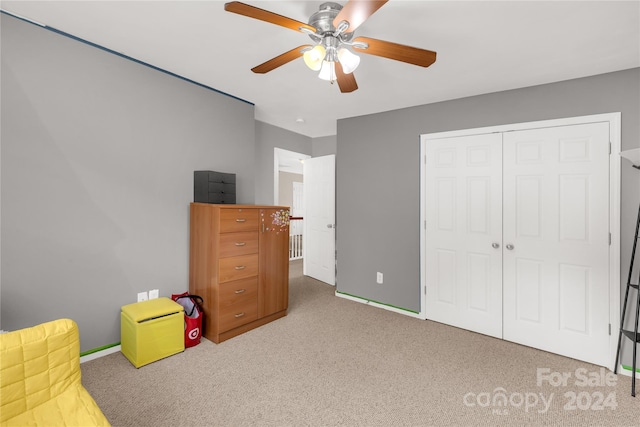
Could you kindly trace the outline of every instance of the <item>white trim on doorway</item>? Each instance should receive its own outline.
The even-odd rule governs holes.
[[[521,123],[503,125],[426,134],[421,135],[420,142],[421,157],[420,192],[421,196],[420,209],[420,259],[421,277],[420,290],[421,310],[418,316],[422,319],[427,319],[429,314],[425,312],[426,303],[426,289],[425,254],[426,232],[425,188],[426,170],[426,147],[429,140],[492,133],[501,133],[522,130],[575,125],[600,122],[609,122],[611,153],[620,153],[621,141],[621,113],[609,113],[603,114]],[[609,226],[611,237],[611,243],[609,253],[609,319],[611,330],[609,352],[609,363],[608,368],[612,370],[615,362],[619,330],[620,306],[620,155],[609,155]]]

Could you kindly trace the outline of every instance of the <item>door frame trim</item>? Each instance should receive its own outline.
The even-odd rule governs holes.
[[[426,233],[426,208],[425,204],[426,178],[426,145],[430,140],[491,133],[501,133],[513,131],[603,122],[609,123],[611,150],[609,157],[609,228],[611,235],[611,242],[609,252],[609,320],[611,327],[608,369],[613,370],[617,351],[617,339],[619,332],[621,279],[620,272],[620,168],[621,160],[619,154],[621,147],[621,112],[601,114],[500,125],[424,134],[420,135],[420,267],[420,310],[418,317],[425,320],[428,318],[426,311],[426,282],[425,259]]]

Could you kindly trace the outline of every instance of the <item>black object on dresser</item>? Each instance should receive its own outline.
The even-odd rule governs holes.
[[[236,174],[224,173],[212,171],[194,171],[194,202],[220,204],[236,204]]]

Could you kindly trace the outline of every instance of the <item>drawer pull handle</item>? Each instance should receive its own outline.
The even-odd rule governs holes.
[[[235,318],[239,318],[244,316],[245,314],[244,312],[240,312],[242,313],[235,314]]]
[[[247,291],[245,290],[247,289],[237,289],[239,290],[235,290],[235,294],[241,294]]]
[[[242,265],[241,266],[237,266],[236,265],[235,270],[242,270],[246,268],[246,266]]]
[[[236,241],[235,246],[240,247],[241,247],[246,245],[246,242],[237,242]]]
[[[236,222],[241,223],[247,222],[246,221],[246,219],[240,218],[236,219]]]

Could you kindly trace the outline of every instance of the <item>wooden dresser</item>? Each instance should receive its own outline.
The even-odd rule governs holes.
[[[203,335],[213,342],[218,343],[287,315],[289,262],[288,257],[289,223],[289,208],[280,206],[234,205],[193,203],[190,207],[190,266],[189,293],[202,296],[204,312]]]

